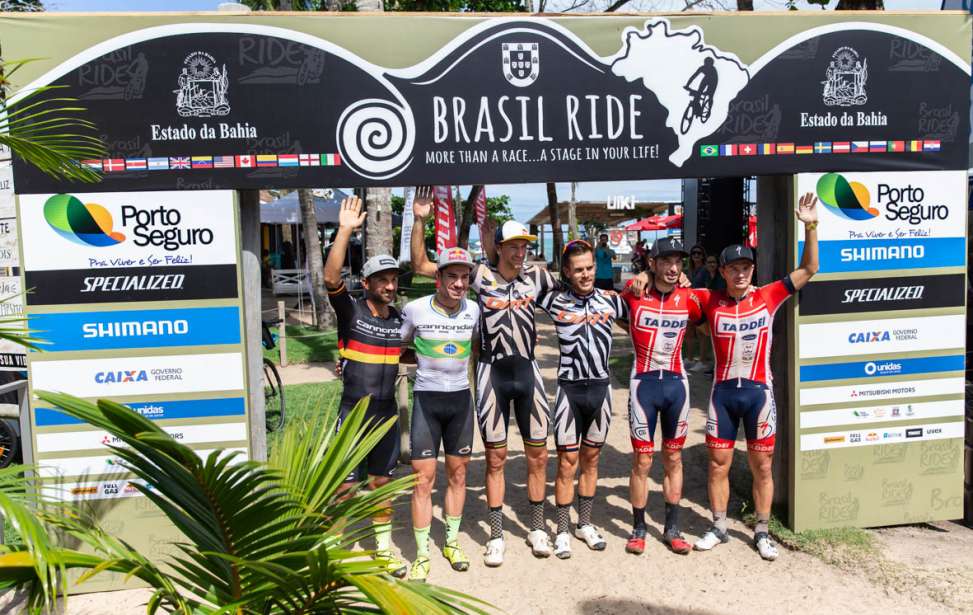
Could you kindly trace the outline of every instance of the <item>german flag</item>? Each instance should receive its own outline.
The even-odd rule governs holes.
[[[346,343],[338,340],[339,355],[343,358],[363,363],[378,364],[399,364],[400,347],[384,347],[367,344],[354,340],[350,340]]]

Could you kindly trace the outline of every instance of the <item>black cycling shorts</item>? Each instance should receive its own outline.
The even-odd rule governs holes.
[[[398,421],[383,436],[356,471],[351,474],[346,478],[346,482],[357,482],[365,480],[366,476],[387,477],[391,476],[397,465],[400,452],[400,433]],[[365,413],[366,424],[381,424],[391,418],[398,416],[398,406],[395,400],[381,400],[371,399]],[[358,399],[342,398],[339,408],[339,427],[350,410],[357,404]]]
[[[608,380],[589,380],[569,382],[559,380],[554,411],[554,431],[556,445],[559,451],[570,452],[578,450],[581,444],[595,449],[604,445],[609,430],[612,412],[611,401],[611,388]]]
[[[678,373],[667,371],[652,371],[634,375],[630,381],[630,405],[629,410],[630,436],[634,450],[638,453],[652,453],[654,448],[654,437],[657,425],[661,421],[664,448],[670,450],[682,450],[688,433],[689,393],[688,381]]]
[[[518,357],[507,357],[491,363],[479,362],[477,368],[477,413],[482,437],[487,448],[501,448],[506,447],[511,405],[525,445],[538,447],[546,446],[550,420],[550,411],[538,366],[535,361]]]
[[[429,459],[437,459],[441,442],[447,455],[460,456],[469,456],[472,450],[473,430],[473,421],[472,396],[469,389],[459,391],[448,392],[432,391],[414,391],[414,398],[410,431],[410,452],[412,460]]]

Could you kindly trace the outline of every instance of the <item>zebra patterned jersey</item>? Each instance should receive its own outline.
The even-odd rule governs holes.
[[[495,266],[480,264],[474,273],[471,288],[476,294],[480,311],[480,362],[489,363],[508,357],[520,357],[533,360],[536,341],[535,302],[540,294],[546,293],[555,287],[555,282],[547,270],[526,264],[517,277],[507,282],[500,274]]]
[[[608,363],[612,346],[612,326],[616,319],[628,319],[628,306],[616,292],[597,289],[585,296],[579,296],[571,290],[555,290],[541,295],[538,305],[550,315],[556,327],[560,349],[559,380],[564,381],[593,380],[606,380],[610,377]]]

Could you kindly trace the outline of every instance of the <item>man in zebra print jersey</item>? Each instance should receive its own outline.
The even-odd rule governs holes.
[[[562,560],[571,557],[570,524],[570,507],[574,494],[574,482],[580,465],[581,472],[578,482],[578,522],[573,533],[593,550],[604,550],[606,542],[591,522],[592,505],[597,482],[599,454],[608,434],[612,414],[609,363],[612,345],[612,325],[619,320],[628,320],[628,306],[616,292],[595,288],[595,262],[592,246],[584,240],[574,240],[565,246],[562,258],[562,288],[544,293],[539,298],[538,304],[551,316],[556,328],[560,350],[560,360],[554,416],[554,430],[558,456],[558,466],[555,490],[557,521],[554,554]]]
[[[527,486],[531,521],[527,542],[536,557],[549,557],[552,551],[544,520],[544,507],[550,410],[539,369],[534,358],[536,335],[534,308],[538,296],[554,288],[555,282],[545,269],[525,264],[528,244],[537,239],[521,224],[510,220],[491,233],[493,225],[485,224],[480,235],[487,255],[497,254],[496,265],[480,265],[473,271],[471,287],[476,295],[480,311],[480,346],[476,373],[477,387],[476,410],[486,458],[486,486],[491,532],[486,548],[485,563],[494,567],[503,564],[504,542],[502,529],[507,436],[511,407],[524,442],[528,468]],[[423,249],[413,249],[412,256],[414,272],[433,278],[437,269]],[[417,197],[429,192],[423,188],[417,195],[413,209],[415,224],[422,225],[432,211],[431,199]]]

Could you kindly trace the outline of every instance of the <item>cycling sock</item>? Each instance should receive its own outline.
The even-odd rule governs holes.
[[[578,527],[583,527],[587,525],[591,525],[591,506],[595,498],[593,495],[578,495]]]
[[[757,521],[755,527],[755,533],[769,533],[769,513],[757,513],[756,515]]]
[[[637,508],[633,507],[633,528],[636,530],[646,530],[645,512],[645,508]]]
[[[454,516],[446,515],[445,519],[446,523],[446,544],[448,545],[457,542],[458,538],[458,532],[460,527],[462,516]]]
[[[424,528],[413,528],[417,547],[416,554],[418,558],[423,556],[428,557],[429,553],[429,549],[428,542],[429,544],[430,527],[428,526]]]
[[[570,524],[570,504],[557,504],[556,507],[557,531],[558,534],[569,532]]]
[[[390,520],[383,522],[373,522],[376,544],[376,549],[379,551],[389,551],[391,547],[391,533],[392,529]]]
[[[720,531],[720,532],[725,534],[727,530],[727,515],[726,511],[713,511],[713,521],[714,527]]]
[[[679,535],[679,516],[680,508],[679,504],[672,504],[666,501],[665,506],[665,525],[664,534],[668,536]]]
[[[498,539],[502,539],[503,537],[502,525],[503,521],[502,506],[490,507],[489,514],[491,533],[490,540]]]
[[[531,524],[530,529],[531,531],[544,529],[544,500],[535,502],[530,500],[531,516]]]

